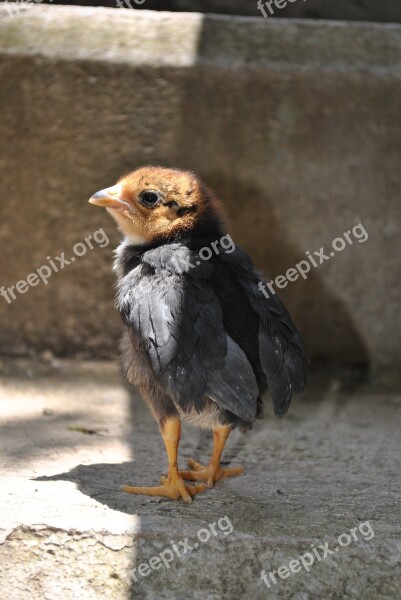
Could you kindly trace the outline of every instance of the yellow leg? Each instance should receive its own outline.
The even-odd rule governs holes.
[[[181,497],[187,504],[192,501],[191,496],[206,490],[206,485],[202,484],[194,486],[185,486],[184,482],[178,471],[177,460],[178,448],[181,431],[181,424],[180,419],[175,417],[167,419],[161,431],[168,457],[168,474],[167,478],[162,476],[161,481],[162,485],[154,487],[143,487],[123,486],[122,491],[129,493],[135,494],[166,497],[176,500]]]
[[[228,437],[232,429],[227,426],[223,426],[214,430],[214,444],[211,459],[207,467],[191,459],[188,462],[188,466],[193,470],[187,471],[180,471],[180,474],[183,479],[193,481],[203,480],[207,482],[207,487],[213,487],[215,482],[226,477],[237,476],[244,472],[244,467],[222,468],[220,464],[221,457]]]

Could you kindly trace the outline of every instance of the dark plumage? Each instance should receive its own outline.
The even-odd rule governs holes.
[[[158,494],[189,501],[191,495],[203,490],[204,486],[185,486],[182,479],[205,480],[211,485],[222,477],[239,474],[243,469],[221,469],[220,459],[224,444],[232,428],[249,429],[262,409],[261,395],[268,389],[272,398],[276,415],[282,417],[289,407],[293,390],[300,392],[305,385],[307,358],[303,343],[285,307],[275,294],[266,299],[260,289],[261,276],[256,272],[249,256],[233,244],[226,232],[219,202],[211,190],[190,172],[149,167],[139,170],[123,179],[113,188],[98,193],[91,199],[92,203],[106,206],[127,238],[117,251],[115,269],[119,277],[117,303],[125,328],[122,344],[122,360],[129,381],[138,388],[159,422],[169,458],[169,475],[158,488],[124,488],[128,492]],[[177,453],[181,418],[214,431],[215,446],[209,467],[190,461],[193,471],[177,472]]]

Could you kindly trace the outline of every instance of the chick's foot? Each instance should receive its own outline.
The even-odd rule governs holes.
[[[244,467],[238,467],[224,468],[219,465],[221,464],[215,464],[211,463],[207,466],[202,465],[202,464],[190,459],[187,464],[191,470],[189,471],[180,471],[179,474],[184,480],[195,481],[206,481],[209,488],[214,486],[215,482],[227,477],[238,476],[244,472]]]
[[[122,489],[123,492],[141,495],[157,496],[169,498],[175,500],[182,498],[185,503],[192,503],[192,496],[193,496],[206,490],[207,486],[203,484],[191,486],[186,486],[181,476],[177,475],[173,477],[169,477],[162,476],[160,480],[162,485],[160,486],[146,487],[124,486]]]

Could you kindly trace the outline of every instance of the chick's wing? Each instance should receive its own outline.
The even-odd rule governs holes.
[[[141,264],[127,274],[119,283],[118,307],[126,326],[141,342],[148,355],[154,375],[159,384],[180,406],[185,412],[194,409],[202,411],[204,398],[209,397],[221,407],[230,411],[245,421],[252,422],[256,415],[258,388],[253,370],[244,352],[225,331],[220,303],[207,281],[211,274],[212,265],[206,262],[199,264],[196,255],[185,246],[170,244],[148,251],[143,255]]]

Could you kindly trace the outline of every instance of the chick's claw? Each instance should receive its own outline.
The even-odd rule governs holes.
[[[223,468],[219,465],[215,465],[211,463],[207,466],[205,466],[198,462],[191,459],[189,459],[188,464],[190,471],[180,471],[180,475],[184,480],[195,481],[206,481],[209,488],[214,486],[215,483],[221,479],[228,477],[238,476],[244,472],[244,467],[239,467]]]
[[[175,500],[182,498],[185,503],[191,503],[192,499],[191,497],[206,490],[207,486],[203,484],[192,486],[185,486],[183,479],[180,476],[170,480],[166,477],[162,476],[160,480],[162,485],[158,486],[145,487],[125,486],[122,489],[123,492],[141,495],[157,496],[169,498]]]
[[[183,478],[180,477],[178,480],[179,484],[179,488],[181,492],[181,496],[184,498],[185,491],[190,496],[194,496],[199,493],[204,492],[207,488],[206,484],[202,484],[191,486],[186,486],[184,483]],[[168,480],[166,476],[161,476],[160,480],[163,485],[168,485]],[[191,498],[189,498],[188,502],[191,502]]]

